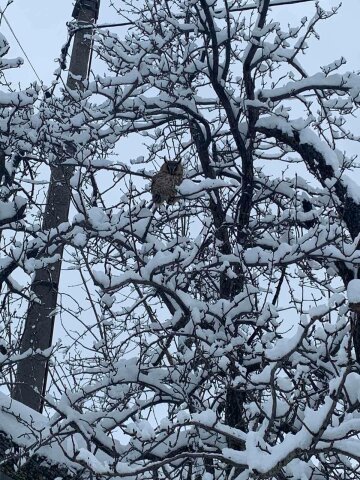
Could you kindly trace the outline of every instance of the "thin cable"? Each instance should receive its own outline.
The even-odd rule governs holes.
[[[89,25],[81,26],[74,28],[74,32],[84,29],[97,29],[113,27],[135,26],[135,21],[131,22],[113,23],[109,23]],[[269,5],[269,7],[274,7],[278,6],[291,5],[313,1],[317,0],[273,0]],[[254,10],[258,8],[257,4],[252,3],[252,4],[245,5],[237,8],[230,8],[230,12],[234,12],[250,10]],[[152,23],[154,20],[145,20],[144,23]]]
[[[303,3],[317,0],[273,0],[269,5],[269,7],[273,7]],[[136,22],[125,22],[121,23],[116,23],[96,24],[89,28],[97,29],[98,28],[118,27],[129,26],[134,26]],[[230,12],[234,12],[250,10],[254,10],[258,8],[257,4],[252,3],[252,4],[245,5],[237,8],[230,8]],[[153,21],[146,21],[143,23],[150,23]],[[86,27],[81,27],[78,29],[85,28]]]
[[[0,13],[4,19],[9,28],[17,43],[28,62],[31,68],[35,74],[37,78],[41,84],[43,83],[36,71],[26,52],[25,51],[20,42],[14,31],[6,17],[3,11],[0,8]]]
[[[269,4],[269,8],[279,6],[289,5],[303,3],[311,1],[316,1],[314,0],[274,0]],[[235,11],[240,11],[253,10],[258,8],[258,5],[254,4],[248,4],[250,5],[246,5],[236,8],[234,8],[230,9],[230,12]]]

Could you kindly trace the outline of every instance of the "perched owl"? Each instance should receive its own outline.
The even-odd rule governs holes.
[[[165,161],[160,170],[152,179],[151,190],[153,202],[156,204],[161,204],[166,201],[170,205],[174,204],[177,192],[175,187],[180,185],[183,179],[183,167],[180,161]]]

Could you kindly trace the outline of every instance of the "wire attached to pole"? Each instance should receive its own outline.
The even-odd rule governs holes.
[[[42,84],[43,82],[39,76],[27,54],[18,38],[9,22],[6,17],[4,12],[0,9],[0,13],[1,15],[4,19],[9,28],[17,43],[23,54],[27,60],[30,66],[40,83]]]

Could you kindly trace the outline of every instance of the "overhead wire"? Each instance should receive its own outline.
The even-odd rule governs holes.
[[[115,27],[134,26],[136,22],[128,21],[127,22],[113,23],[109,23],[89,25],[76,27],[73,31],[77,31],[83,29],[100,29],[104,28]],[[269,7],[274,7],[278,6],[291,5],[310,2],[316,2],[316,0],[272,0],[269,5]],[[230,12],[236,12],[250,10],[254,10],[258,8],[258,4],[253,3],[230,9]],[[145,23],[151,23],[151,20],[145,21]]]
[[[272,7],[288,5],[293,5],[312,1],[313,2],[317,0],[272,0],[269,5],[269,7]],[[135,24],[135,22],[124,22],[120,23],[116,23],[96,24],[92,27],[95,28],[119,27],[127,26],[131,26]],[[251,4],[243,5],[239,7],[233,8],[230,9],[230,12],[234,12],[250,10],[254,10],[258,8],[258,4],[252,3]]]
[[[7,25],[15,39],[18,45],[29,64],[34,73],[41,84],[43,83],[43,82],[38,74],[29,57],[23,47],[15,32],[10,23],[6,17],[4,11],[0,9],[0,13],[1,15],[4,19]]]
[[[317,1],[315,0],[274,0],[270,2],[269,7],[283,6],[286,5],[292,5],[309,2],[312,1]],[[230,10],[233,11],[239,11],[254,10],[258,8],[258,4],[253,3],[234,8]]]
[[[34,66],[21,43],[10,23],[5,15],[5,13],[0,7],[0,14],[4,19],[8,27],[15,39],[24,56],[28,62],[30,66],[40,83],[43,84],[43,82],[37,72]],[[90,29],[125,26],[129,26],[133,24],[132,22],[125,22],[121,23],[112,23],[96,25],[96,24],[92,26],[88,25],[84,28]],[[288,5],[308,2],[313,0],[273,0],[269,6],[275,6]],[[251,5],[246,5],[233,9],[233,11],[240,11],[256,9],[258,5],[254,4],[249,4]],[[75,31],[82,29],[80,28],[75,29]],[[68,42],[70,44],[71,35]]]

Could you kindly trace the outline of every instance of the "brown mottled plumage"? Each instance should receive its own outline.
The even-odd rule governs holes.
[[[183,177],[183,168],[180,160],[179,162],[173,161],[165,161],[165,163],[161,166],[160,171],[152,177],[151,191],[154,204],[161,204],[166,201],[170,205],[175,203],[175,199],[177,192],[175,187],[181,184]]]

